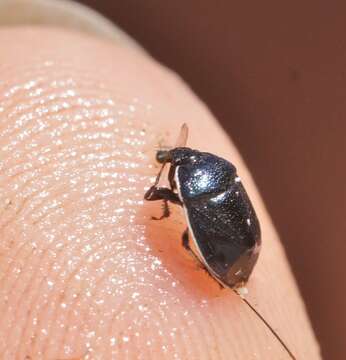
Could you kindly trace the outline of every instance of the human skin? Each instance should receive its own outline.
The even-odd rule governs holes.
[[[4,359],[177,359],[287,359],[288,355],[278,341],[238,296],[228,289],[221,290],[216,282],[206,274],[181,246],[181,234],[187,225],[181,209],[171,205],[172,216],[162,221],[152,221],[151,216],[161,214],[161,202],[143,202],[143,195],[152,183],[159,168],[155,161],[155,152],[159,146],[174,145],[181,124],[186,121],[190,130],[188,146],[220,155],[235,164],[257,212],[261,224],[263,244],[258,264],[247,286],[249,291],[247,298],[279,334],[298,359],[319,359],[318,348],[279,239],[249,173],[236,149],[212,115],[175,74],[162,67],[140,50],[77,33],[45,28],[19,28],[0,30],[1,77],[0,82],[0,311],[0,351]]]

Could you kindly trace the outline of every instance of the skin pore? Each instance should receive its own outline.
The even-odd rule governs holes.
[[[280,242],[250,175],[234,146],[207,109],[176,75],[164,68],[140,50],[73,32],[40,27],[1,29],[0,131],[0,280],[0,352],[4,359],[101,359],[287,359],[287,353],[267,329],[231,290],[222,290],[194,261],[182,247],[180,239],[186,225],[181,208],[171,206],[172,216],[160,222],[151,221],[151,216],[161,214],[160,203],[143,202],[143,194],[153,182],[160,166],[154,161],[157,147],[173,145],[183,121],[187,123],[190,131],[188,146],[220,155],[235,164],[257,212],[262,228],[263,247],[258,264],[248,284],[248,299],[281,336],[298,359],[319,359],[318,348]]]

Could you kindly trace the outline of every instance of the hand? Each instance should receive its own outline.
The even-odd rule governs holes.
[[[234,293],[227,289],[220,291],[218,284],[199,268],[182,247],[180,240],[186,221],[179,207],[171,206],[173,215],[164,221],[151,221],[151,216],[160,214],[160,204],[144,203],[143,196],[158,170],[154,154],[160,144],[173,145],[183,121],[190,127],[189,146],[214,153],[226,158],[236,165],[256,209],[262,226],[263,244],[259,262],[248,285],[248,299],[279,334],[298,359],[319,359],[318,348],[280,242],[248,171],[235,148],[208,110],[176,76],[156,63],[142,51],[125,44],[113,43],[75,33],[43,28],[6,29],[0,30],[1,54],[0,117],[0,277],[0,351],[4,359],[77,359],[287,359],[287,353],[264,325]]]

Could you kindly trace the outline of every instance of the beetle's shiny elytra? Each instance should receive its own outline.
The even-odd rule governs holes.
[[[168,177],[170,188],[157,187],[162,171],[158,174],[155,184],[145,194],[145,200],[163,200],[165,204],[165,209],[161,218],[169,216],[168,201],[181,205],[185,212],[188,228],[183,235],[183,246],[192,252],[189,242],[189,233],[194,243],[195,255],[213,277],[222,284],[233,288],[244,284],[248,279],[258,258],[261,240],[259,223],[253,207],[233,165],[228,161],[210,153],[202,152],[185,147],[177,147],[170,150],[157,152],[157,160],[164,165],[170,162],[170,168]]]

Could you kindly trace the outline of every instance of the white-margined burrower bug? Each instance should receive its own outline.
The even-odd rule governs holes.
[[[246,283],[257,261],[261,243],[260,225],[253,207],[232,163],[213,154],[191,149],[185,146],[188,134],[188,129],[185,123],[181,129],[176,147],[169,150],[157,150],[156,159],[162,166],[154,184],[146,193],[144,198],[149,201],[162,200],[164,204],[164,210],[161,217],[152,219],[160,220],[170,215],[168,201],[183,207],[188,227],[182,236],[182,244],[202,265],[210,275],[224,287],[228,287],[232,289],[239,295],[238,289]],[[241,295],[242,300],[247,304],[264,323],[283,346],[291,358],[296,359],[284,342],[275,331],[250,303]],[[164,168],[169,162],[170,166],[168,177],[170,188],[158,186]],[[190,237],[193,242],[192,247],[189,241]]]

